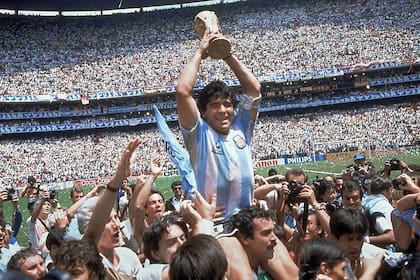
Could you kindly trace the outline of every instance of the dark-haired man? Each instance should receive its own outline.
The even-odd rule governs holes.
[[[184,192],[182,189],[181,181],[177,180],[178,181],[174,181],[171,185],[171,188],[174,195],[165,202],[165,205],[166,211],[179,211],[180,205],[181,203],[184,199]]]
[[[253,191],[254,175],[250,144],[261,98],[260,90],[261,86],[250,70],[245,67],[235,55],[229,54],[223,59],[234,73],[239,81],[244,94],[240,96],[240,101],[237,110],[235,107],[237,100],[231,88],[221,81],[215,81],[208,84],[199,94],[197,104],[193,96],[193,89],[202,60],[208,58],[208,48],[211,41],[217,38],[221,34],[211,34],[206,31],[196,52],[182,71],[176,87],[176,99],[178,116],[185,144],[190,156],[190,160],[195,176],[198,190],[208,202],[213,195],[217,194],[217,206],[224,206],[225,210],[224,218],[228,218],[241,209],[251,206],[253,201]],[[225,238],[218,239],[227,254],[241,249],[240,253],[227,255],[229,261],[228,277],[240,279],[248,279],[252,277],[252,272],[246,261],[246,256],[237,239],[230,236],[229,241]],[[293,264],[285,263],[271,265],[273,275],[280,279],[297,276],[297,267]]]
[[[253,175],[253,165],[250,146],[254,125],[260,101],[260,85],[249,69],[244,66],[235,55],[228,55],[224,60],[237,77],[245,94],[241,96],[242,100],[235,113],[236,99],[232,90],[223,81],[215,81],[210,83],[200,92],[197,104],[193,97],[193,89],[202,60],[207,59],[209,43],[219,35],[206,33],[193,57],[185,67],[182,72],[176,88],[176,98],[179,121],[186,146],[195,175],[198,189],[208,201],[213,194],[217,194],[217,206],[224,205],[226,210],[226,218],[242,208],[252,205]]]
[[[275,218],[272,212],[254,206],[243,210],[242,210],[231,218],[232,224],[238,231],[236,235],[238,239],[245,251],[254,274],[253,279],[259,279],[265,273],[260,265],[273,258],[275,250],[278,240],[274,232],[275,224]]]
[[[369,244],[364,243],[366,233],[368,229],[368,223],[367,219],[361,211],[353,207],[346,208],[341,208],[333,212],[330,221],[330,229],[331,235],[328,237],[345,251],[350,263],[347,265],[347,270],[350,280],[353,279],[373,280],[381,263],[383,250]]]
[[[394,209],[390,203],[392,186],[392,183],[390,179],[385,177],[376,176],[371,180],[370,186],[371,194],[367,196],[363,204],[364,209],[369,221],[369,225],[370,237],[366,240],[375,245],[384,248],[392,248],[395,242],[393,227],[391,220],[391,214]]]
[[[102,258],[93,242],[86,239],[80,240],[71,240],[65,241],[57,252],[56,265],[57,268],[69,274],[74,279],[109,279],[105,278],[110,271],[107,272],[102,262]],[[113,278],[118,280],[118,277]]]
[[[22,193],[21,197],[26,197],[28,200],[27,209],[28,209],[30,213],[32,213],[35,202],[39,199],[40,193],[38,184],[36,178],[32,176],[29,176],[27,180],[27,185],[26,187]]]
[[[32,280],[36,280],[40,279],[47,273],[47,269],[43,258],[38,250],[34,250],[30,248],[26,248],[19,251],[12,256],[9,261],[7,265],[7,271],[19,271],[23,273],[28,276]]]

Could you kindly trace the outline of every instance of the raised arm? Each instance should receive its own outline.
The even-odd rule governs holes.
[[[138,179],[134,190],[132,200],[129,206],[129,217],[133,230],[133,235],[137,242],[140,249],[142,250],[143,246],[142,245],[143,240],[142,237],[143,233],[147,226],[145,219],[145,206],[150,194],[153,185],[162,168],[159,164],[160,158],[156,158],[151,160],[151,170],[152,174],[144,178]]]
[[[202,59],[204,59],[208,57],[207,50],[209,45],[209,41],[217,35],[210,35],[207,31],[202,39],[198,48],[191,59],[181,72],[181,74],[176,87],[176,94],[177,112],[179,117],[179,121],[181,126],[189,130],[195,126],[199,114],[197,106],[195,101],[193,97],[192,98],[193,87],[196,82],[197,76]]]
[[[99,184],[94,187],[94,188],[76,202],[69,207],[67,211],[67,217],[69,221],[72,219],[77,212],[80,207],[83,203],[85,201],[89,198],[99,195],[100,191],[105,188],[106,188],[106,185],[100,184]]]
[[[256,101],[252,102],[250,111],[251,115],[251,119],[255,119],[257,114],[258,109],[260,100],[260,92],[261,86],[257,79],[247,67],[234,55],[231,55],[224,59],[234,73],[238,79],[244,92]]]
[[[117,170],[115,174],[111,179],[107,187],[100,197],[93,211],[91,219],[89,221],[84,237],[90,239],[97,245],[104,229],[105,225],[108,221],[112,208],[117,197],[118,188],[122,185],[123,180],[131,175],[131,171],[130,160],[135,150],[141,142],[139,137],[137,137],[130,141],[125,150],[119,163]]]
[[[38,206],[34,208],[32,212],[30,221],[33,223],[35,223],[38,218],[38,217],[41,212],[43,206],[48,200],[49,196],[49,192],[47,191],[43,191],[39,199],[40,199],[40,203],[36,205]]]

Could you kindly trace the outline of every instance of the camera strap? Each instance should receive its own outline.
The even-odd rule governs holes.
[[[38,219],[42,224],[48,232],[50,231],[46,224],[39,218]]]
[[[303,234],[307,233],[306,232],[307,224],[308,215],[309,211],[309,205],[307,199],[305,199],[304,202],[304,206],[302,218],[302,224]]]

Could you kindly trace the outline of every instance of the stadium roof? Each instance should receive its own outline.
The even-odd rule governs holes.
[[[204,0],[131,0],[0,0],[0,9],[17,10],[49,11],[81,11],[104,10],[108,10],[122,8],[132,8],[167,5],[191,3],[194,2],[201,2]]]

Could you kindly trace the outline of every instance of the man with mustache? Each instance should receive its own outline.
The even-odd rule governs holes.
[[[249,263],[253,272],[253,279],[264,279],[262,275],[267,275],[265,271],[262,269],[261,265],[274,257],[275,248],[278,240],[274,232],[275,224],[275,220],[274,213],[255,206],[250,207],[242,210],[231,218],[233,227],[237,230],[236,236],[244,249],[248,258]]]

